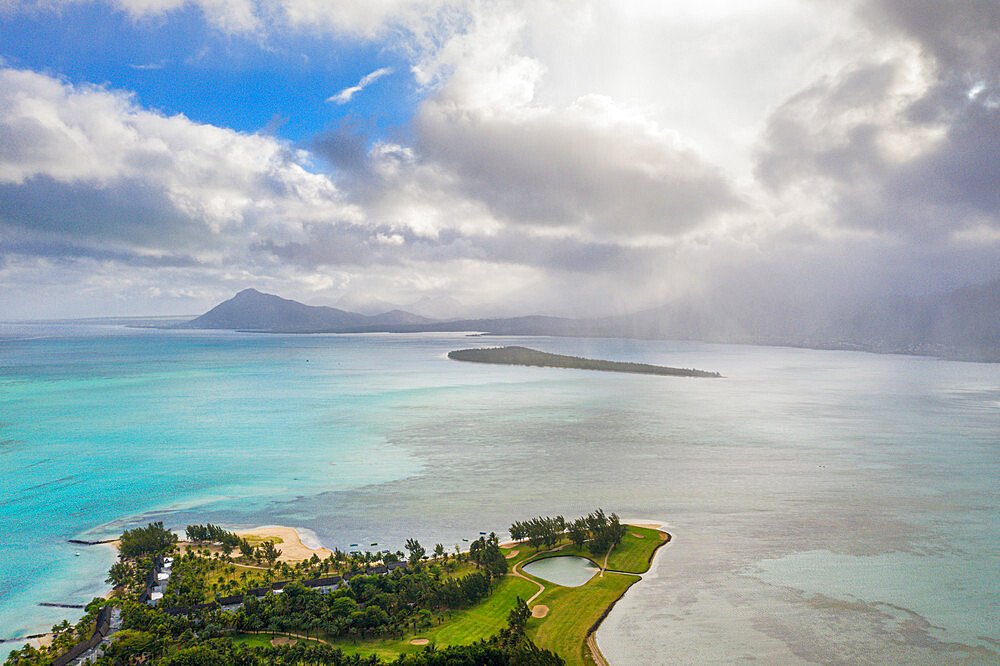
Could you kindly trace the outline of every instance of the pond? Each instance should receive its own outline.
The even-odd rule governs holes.
[[[524,572],[562,586],[569,587],[581,586],[590,580],[599,570],[592,562],[584,558],[572,556],[560,556],[539,560],[528,564],[521,567]]]

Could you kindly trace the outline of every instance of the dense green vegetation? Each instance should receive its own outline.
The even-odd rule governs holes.
[[[416,539],[407,539],[408,567],[364,571],[365,565],[403,559],[404,553],[357,553],[349,556],[338,550],[322,561],[317,557],[297,563],[255,564],[268,561],[252,543],[247,554],[235,552],[243,539],[212,524],[188,526],[187,534],[193,543],[179,552],[160,523],[125,533],[132,557],[121,556],[108,575],[121,583],[111,600],[95,600],[78,626],[58,625],[54,648],[38,650],[28,647],[12,653],[7,665],[30,666],[50,663],[53,657],[92,635],[97,609],[111,603],[121,609],[122,627],[105,642],[105,654],[94,663],[101,665],[143,663],[158,666],[190,664],[296,664],[526,664],[593,664],[583,640],[607,608],[639,577],[606,571],[579,588],[566,588],[525,574],[518,567],[539,558],[580,553],[617,570],[643,572],[663,534],[656,530],[622,525],[617,515],[599,509],[576,520],[541,516],[511,525],[511,535],[533,548],[501,547],[495,533],[472,542],[468,552],[447,553],[441,544],[434,545],[432,559]],[[138,602],[155,555],[170,552],[175,558],[166,594],[155,608]],[[353,571],[336,589],[316,589],[300,582]],[[279,580],[284,582],[279,593],[258,591]],[[226,595],[227,609],[212,604],[197,606]],[[229,554],[204,544],[234,544]],[[524,600],[532,598],[532,606],[548,606],[538,617]],[[245,594],[253,588],[260,597]]]
[[[457,579],[440,579],[425,571],[399,569],[388,575],[362,575],[353,577],[349,585],[328,594],[319,593],[294,582],[286,586],[281,594],[271,595],[261,600],[248,597],[242,608],[234,612],[225,622],[238,630],[297,632],[305,633],[320,632],[327,638],[349,637],[398,636],[401,640],[405,632],[429,626],[436,615],[469,607],[488,596],[492,590],[490,579],[479,571]]]
[[[150,523],[146,528],[137,528],[123,532],[118,545],[119,552],[123,558],[136,558],[166,553],[172,551],[178,537],[170,531],[164,528],[162,522]]]
[[[550,549],[565,537],[579,548],[587,547],[590,552],[602,554],[620,543],[625,533],[625,528],[621,525],[619,517],[614,513],[607,517],[601,508],[584,517],[568,522],[562,516],[550,517],[537,517],[525,522],[514,522],[509,529],[510,536],[517,541],[527,540],[528,544],[537,550],[543,545]]]
[[[459,350],[449,352],[448,357],[454,360],[483,363],[580,369],[615,372],[692,377],[721,377],[720,373],[691,369],[677,368],[640,363],[598,360],[544,352],[520,346],[510,346],[495,348],[483,348]]]
[[[86,606],[84,615],[76,624],[72,625],[66,620],[56,624],[51,629],[53,639],[50,647],[39,649],[27,645],[19,650],[13,650],[8,656],[5,662],[6,666],[30,666],[50,663],[54,655],[60,654],[90,637],[93,633],[97,615],[102,606],[109,602],[100,598],[95,598]]]
[[[560,655],[569,664],[594,664],[584,645],[589,630],[603,614],[606,608],[623,595],[630,585],[639,580],[638,576],[610,573],[606,573],[602,576],[596,576],[581,587],[563,587],[549,584],[536,601],[549,607],[550,611],[545,618],[529,620],[529,635],[533,642]]]

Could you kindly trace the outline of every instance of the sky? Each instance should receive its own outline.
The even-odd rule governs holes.
[[[700,299],[765,299],[792,307],[832,308],[888,294],[930,294],[1000,277],[1000,4],[993,0],[621,0],[0,0],[0,320],[114,315],[197,314],[247,286],[306,302],[369,311],[404,306],[434,316],[530,314],[605,315]]]

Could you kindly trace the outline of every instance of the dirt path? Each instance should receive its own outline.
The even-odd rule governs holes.
[[[531,603],[545,590],[545,586],[537,581],[530,578],[518,571],[519,564],[513,567],[511,572],[506,575],[518,577],[533,583],[539,587],[535,594],[526,601],[526,605],[530,606]]]
[[[593,632],[587,637],[585,642],[594,661],[597,666],[609,666],[609,664],[597,646]]]
[[[507,574],[522,578],[537,585],[539,589],[533,596],[526,601],[526,605],[530,606],[535,599],[545,591],[545,586],[541,583],[525,575],[518,570],[522,563],[518,563],[512,567],[511,573]],[[536,555],[558,551],[566,546],[566,544],[564,544],[545,551],[539,551]]]
[[[603,578],[604,574],[607,569],[607,565],[609,557],[611,552],[615,545],[609,546],[609,548],[605,556],[604,560],[599,576]]]
[[[280,635],[310,641],[314,641],[325,644],[330,645],[327,641],[315,637],[311,637],[295,633],[275,631],[276,632],[266,631],[245,631],[241,633],[260,635]]]

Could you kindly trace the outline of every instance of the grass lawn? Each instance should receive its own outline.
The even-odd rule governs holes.
[[[541,648],[549,649],[561,656],[569,665],[590,664],[595,663],[584,655],[584,644],[588,631],[609,605],[622,595],[629,585],[639,580],[638,576],[606,572],[603,577],[596,576],[583,586],[571,588],[546,583],[546,589],[534,603],[547,605],[550,609],[545,618],[530,618],[527,625],[529,637]]]
[[[439,561],[435,561],[433,564],[440,567],[442,580],[446,580],[454,578],[461,578],[477,570],[474,564],[470,562],[459,562],[454,571],[447,571],[444,566],[444,564]],[[448,562],[455,562],[455,558],[450,558]]]
[[[550,610],[545,618],[530,618],[527,625],[529,635],[538,646],[555,652],[570,664],[594,664],[584,646],[588,631],[608,607],[626,591],[629,586],[641,578],[637,575],[606,572],[603,577],[596,576],[582,586],[573,588],[562,587],[533,576],[547,587],[534,603],[548,606]],[[642,574],[648,570],[651,556],[657,547],[664,542],[659,530],[627,526],[625,536],[608,558],[608,569]],[[523,550],[515,560],[519,564],[542,558],[574,555],[584,557],[602,565],[605,554],[593,554],[570,543],[566,545],[554,552],[535,555],[530,547]]]
[[[507,576],[490,597],[480,604],[455,614],[452,619],[419,635],[423,638],[428,638],[440,646],[468,644],[495,634],[502,628],[507,626],[508,615],[513,608],[517,597],[527,600],[537,590],[537,586],[523,579]]]
[[[283,543],[283,538],[276,536],[264,537],[250,534],[252,535],[246,535],[242,537],[252,546],[259,546],[266,541],[270,541],[276,545]]]
[[[353,641],[323,637],[343,650],[345,654],[376,654],[384,658],[392,658],[402,653],[410,653],[422,650],[423,646],[412,645],[409,641],[415,637],[425,638],[440,647],[469,644],[492,636],[507,625],[507,617],[518,596],[526,600],[538,589],[533,583],[516,577],[508,576],[485,601],[471,608],[455,613],[440,625],[424,629],[415,634],[407,634],[403,640],[391,639]]]
[[[221,562],[213,562],[210,570],[205,573],[204,577],[206,584],[206,593],[204,601],[210,601],[214,599],[216,593],[224,595],[233,594],[236,590],[246,587],[260,587],[268,584],[265,572],[259,569]],[[220,584],[219,580],[220,576],[223,580]],[[245,572],[246,578],[241,577]],[[217,587],[213,590],[213,583]],[[227,585],[232,582],[232,586]]]
[[[655,529],[627,526],[625,535],[620,545],[613,550],[608,560],[607,569],[635,573],[644,573],[649,570],[650,557],[654,549],[665,541],[661,538],[662,532]]]
[[[570,588],[532,577],[545,585],[545,591],[532,603],[549,606],[548,614],[543,618],[529,618],[527,625],[528,634],[538,646],[556,652],[571,665],[594,664],[585,647],[587,632],[608,607],[639,579],[638,575],[606,572],[603,577],[596,576],[583,586]],[[353,640],[322,636],[348,654],[375,655],[387,659],[393,659],[400,654],[417,652],[425,648],[409,643],[415,637],[424,638],[439,647],[468,644],[494,635],[507,624],[507,617],[517,597],[527,600],[538,590],[537,585],[528,580],[508,575],[490,597],[474,607],[455,613],[440,624],[402,638]],[[659,530],[628,526],[622,542],[608,557],[608,569],[638,574],[647,572],[651,554],[663,541]],[[553,553],[538,553],[526,544],[514,546],[518,555],[508,560],[509,567],[539,558],[570,555],[579,555],[603,565],[605,553],[593,554],[564,540],[563,547]],[[251,644],[269,645],[270,636],[243,635],[241,639]],[[473,565],[464,562],[456,572],[444,574],[449,577],[464,575],[473,569]],[[504,549],[506,555],[513,549]]]
[[[229,635],[235,643],[241,643],[251,647],[267,647],[271,646],[272,637],[270,633],[262,634],[238,633]],[[297,641],[304,641],[307,639],[300,639],[296,638]],[[309,642],[317,642],[310,639]],[[280,637],[280,634],[275,635]]]
[[[612,552],[608,559],[607,566],[608,570],[640,574],[644,573],[648,570],[650,557],[655,548],[663,542],[660,531],[654,529],[626,526],[626,533],[621,542]],[[548,553],[542,552],[537,559],[562,556],[579,556],[589,559],[599,565],[603,565],[605,553],[596,554],[591,552],[586,548],[578,548],[567,540],[562,540],[563,547],[554,552]],[[520,562],[527,559],[519,555],[516,561]],[[527,552],[534,553],[533,549],[527,547]]]

